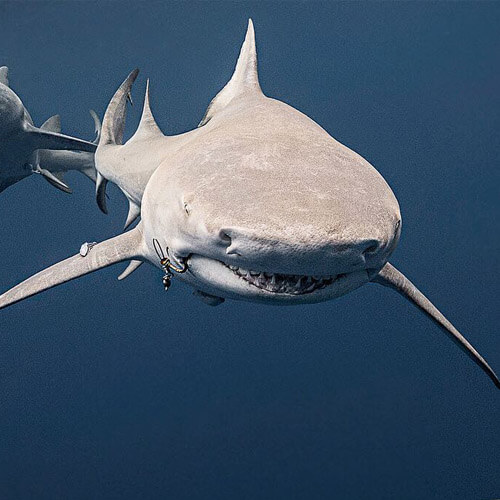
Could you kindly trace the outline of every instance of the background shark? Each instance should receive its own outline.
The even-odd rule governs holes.
[[[137,268],[143,260],[166,270],[168,284],[170,270],[181,270],[179,277],[192,286],[200,297],[214,306],[226,298],[283,305],[321,302],[342,296],[369,282],[377,283],[394,289],[416,305],[441,327],[487,374],[500,389],[500,382],[491,367],[461,334],[411,282],[388,262],[401,235],[401,216],[397,200],[386,182],[367,161],[335,140],[313,121],[290,106],[265,96],[259,84],[254,29],[251,19],[233,77],[211,102],[198,129],[166,139],[153,120],[147,91],[142,118],[137,132],[127,144],[122,145],[127,100],[138,71],[134,70],[116,92],[106,111],[96,159],[101,185],[104,169],[125,194],[134,193],[129,199],[134,206],[141,206],[141,222],[138,227],[39,273],[0,296],[1,308],[73,279],[118,262],[134,259],[122,278]],[[132,160],[125,160],[131,144]]]
[[[70,189],[63,181],[64,173],[70,170],[78,170],[95,181],[96,178],[93,155],[96,148],[96,144],[61,134],[60,117],[56,115],[49,119],[39,128],[35,127],[31,116],[19,98],[9,87],[8,70],[7,66],[1,66],[0,71],[0,192],[10,186],[34,173],[40,174],[50,183],[59,189],[71,193]],[[99,120],[93,112],[93,117],[97,132],[99,129]]]

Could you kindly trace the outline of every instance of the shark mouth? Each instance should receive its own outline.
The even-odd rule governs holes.
[[[223,264],[236,275],[250,284],[260,289],[272,293],[298,295],[307,294],[326,287],[332,284],[343,275],[321,276],[289,275],[285,274],[251,271],[233,265]]]

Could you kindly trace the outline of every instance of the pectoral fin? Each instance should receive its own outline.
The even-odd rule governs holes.
[[[48,182],[53,186],[62,191],[69,194],[72,194],[72,190],[63,180],[62,173],[54,174],[47,170],[38,166],[34,172],[42,175],[44,179]]]
[[[487,374],[498,388],[500,388],[500,381],[495,373],[485,360],[465,338],[445,317],[405,276],[389,263],[387,263],[376,277],[371,281],[392,288],[415,305],[427,315],[450,336],[453,341]]]
[[[116,263],[136,258],[142,256],[142,234],[138,226],[132,230],[91,247],[84,257],[79,253],[48,268],[34,275],[6,292],[0,296],[0,309],[8,306],[56,286]]]

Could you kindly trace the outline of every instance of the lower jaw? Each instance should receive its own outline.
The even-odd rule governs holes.
[[[278,291],[268,290],[267,287],[256,286],[245,279],[237,275],[225,264],[216,260],[194,254],[189,257],[187,273],[180,275],[182,279],[195,288],[209,294],[224,298],[280,305],[292,305],[308,303],[315,303],[333,299],[344,295],[368,282],[369,278],[366,270],[358,271],[346,274],[341,274],[332,279],[331,283],[326,282],[308,291],[304,290],[284,290]]]

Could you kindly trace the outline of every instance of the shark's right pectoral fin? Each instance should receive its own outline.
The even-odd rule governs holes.
[[[116,263],[142,257],[142,235],[139,226],[130,231],[92,246],[84,257],[80,253],[58,263],[34,275],[6,292],[0,296],[0,309],[8,306],[56,286]]]
[[[96,144],[66,135],[35,127],[28,123],[25,124],[27,134],[33,150],[40,149],[69,150],[75,150],[93,153],[96,149]]]
[[[450,337],[491,379],[498,388],[500,388],[500,381],[495,373],[486,361],[466,339],[424,295],[417,289],[413,283],[394,267],[391,264],[387,263],[372,281],[391,288],[395,290],[415,305],[427,315],[450,336]]]

